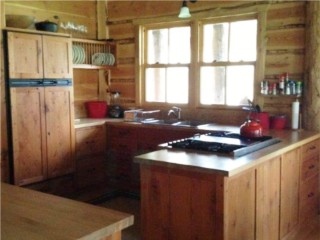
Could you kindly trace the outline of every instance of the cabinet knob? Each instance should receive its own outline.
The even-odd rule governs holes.
[[[314,195],[314,193],[312,192],[308,194],[308,198],[315,196]]]
[[[311,169],[315,168],[315,164],[314,166],[313,164],[309,166],[309,169]]]

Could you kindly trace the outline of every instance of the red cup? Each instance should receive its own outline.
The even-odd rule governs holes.
[[[286,116],[284,115],[275,115],[277,116],[272,116],[270,119],[270,128],[273,129],[284,129],[286,124]]]
[[[263,129],[269,129],[270,124],[269,119],[269,113],[267,112],[260,112],[258,113],[254,112],[250,114],[250,118],[259,122]]]

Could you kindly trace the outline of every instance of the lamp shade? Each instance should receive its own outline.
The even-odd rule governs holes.
[[[181,18],[190,18],[191,16],[189,9],[187,6],[183,6],[183,8],[182,6],[178,17]]]
[[[178,16],[180,18],[190,18],[191,16],[189,9],[187,6],[187,2],[184,0],[182,4],[182,8],[181,6],[180,12]]]

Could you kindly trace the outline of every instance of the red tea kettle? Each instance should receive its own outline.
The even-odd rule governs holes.
[[[240,126],[240,135],[243,137],[251,138],[255,138],[262,137],[263,135],[262,131],[263,129],[259,122],[256,121],[252,119],[249,119]]]

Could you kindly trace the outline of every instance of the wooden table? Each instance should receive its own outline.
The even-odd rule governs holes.
[[[74,239],[89,240],[95,239],[114,240],[121,240],[121,230],[133,224],[134,220],[133,215],[128,214],[80,202],[52,195],[7,184],[1,182],[1,239],[12,240],[17,240],[21,239],[26,240],[30,239],[35,240],[50,240]]]

